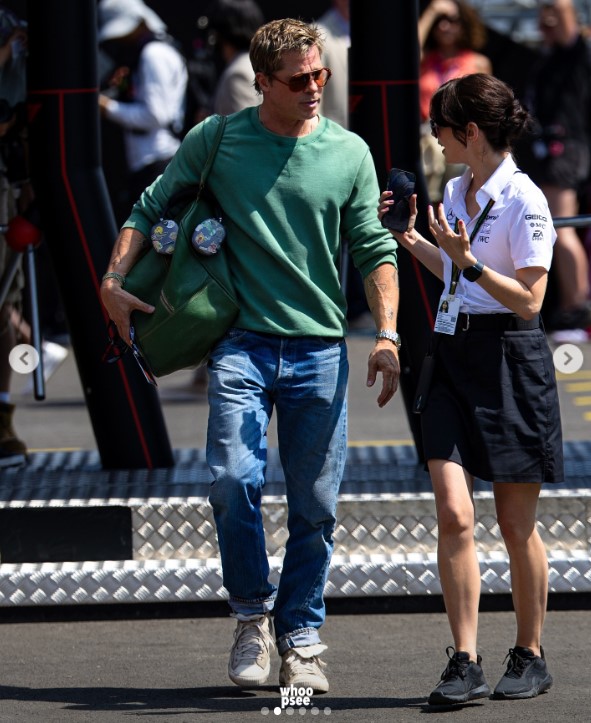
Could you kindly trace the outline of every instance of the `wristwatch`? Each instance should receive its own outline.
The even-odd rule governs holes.
[[[401,347],[401,340],[400,336],[397,332],[389,330],[380,330],[376,335],[376,341],[383,339],[386,339],[392,342],[399,351]]]
[[[483,262],[477,260],[477,261],[473,266],[465,268],[462,273],[465,279],[471,282],[474,282],[478,280],[482,274],[484,266]]]

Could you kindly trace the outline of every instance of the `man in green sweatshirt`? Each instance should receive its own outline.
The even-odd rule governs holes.
[[[207,457],[214,479],[210,495],[215,517],[225,585],[237,624],[228,669],[231,680],[242,687],[264,685],[270,674],[270,654],[276,643],[282,658],[279,683],[328,692],[319,630],[325,619],[323,593],[332,552],[337,498],[346,458],[347,391],[346,304],[339,274],[341,236],[347,238],[353,261],[361,273],[378,333],[368,361],[368,387],[382,374],[382,387],[376,403],[382,408],[396,392],[400,373],[396,327],[398,292],[395,241],[377,220],[376,201],[380,194],[370,150],[361,138],[317,114],[322,92],[332,73],[321,62],[322,36],[319,30],[298,20],[282,19],[261,26],[252,40],[250,52],[256,90],[263,95],[262,104],[230,115],[207,183],[223,210],[228,237],[225,241],[240,309],[236,323],[210,354]],[[143,193],[121,231],[109,265],[110,276],[102,284],[103,301],[122,337],[128,341],[131,312],[151,313],[154,308],[126,292],[121,282],[140,254],[170,195],[197,182],[220,119],[214,115],[192,129],[162,176]],[[270,582],[261,512],[261,498],[266,466],[267,428],[274,409],[276,413],[279,450],[286,482],[289,536],[279,586]]]

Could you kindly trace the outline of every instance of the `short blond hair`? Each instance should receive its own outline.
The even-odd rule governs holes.
[[[323,34],[318,27],[295,19],[286,18],[272,21],[260,27],[251,40],[249,56],[254,72],[270,76],[283,67],[283,54],[291,52],[299,52],[303,57],[315,46],[321,55],[324,49],[323,40]],[[260,93],[261,89],[255,78],[254,84],[255,90]]]

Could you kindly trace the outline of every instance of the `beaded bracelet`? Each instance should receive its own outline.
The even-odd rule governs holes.
[[[108,279],[114,279],[118,281],[120,283],[121,287],[123,287],[125,283],[125,276],[115,272],[108,272],[103,275],[102,280],[103,281],[107,280]]]

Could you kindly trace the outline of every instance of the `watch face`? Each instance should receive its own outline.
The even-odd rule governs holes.
[[[483,264],[480,262],[471,267],[464,269],[462,273],[465,279],[472,282],[476,281],[482,274]]]

